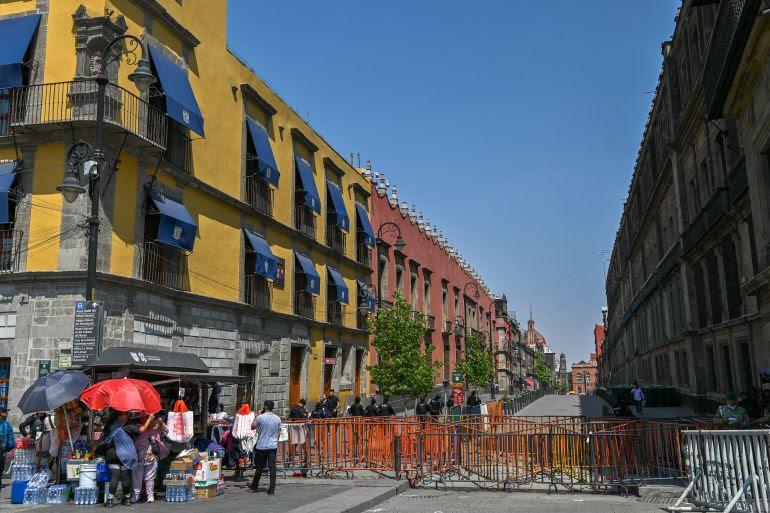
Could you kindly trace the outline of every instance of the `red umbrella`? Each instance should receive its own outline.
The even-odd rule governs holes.
[[[101,410],[109,408],[121,411],[132,411],[152,413],[156,413],[161,410],[160,395],[149,382],[135,379],[124,378],[122,379],[113,379],[100,382],[84,390],[80,398],[88,407],[94,410]]]

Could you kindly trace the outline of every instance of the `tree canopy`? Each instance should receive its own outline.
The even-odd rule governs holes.
[[[478,387],[483,387],[487,385],[495,379],[496,373],[494,366],[494,354],[492,348],[482,339],[475,336],[471,336],[466,339],[465,358],[456,364],[457,370],[462,371],[466,381]]]
[[[369,329],[373,337],[372,345],[376,351],[378,362],[373,365],[367,365],[367,369],[371,374],[371,379],[378,387],[380,393],[386,396],[403,395],[413,398],[425,397],[433,391],[440,362],[431,363],[432,344],[423,348],[428,325],[423,314],[412,309],[399,293],[394,292],[394,305],[388,309],[379,308],[374,318],[369,320]]]
[[[534,368],[535,377],[540,384],[546,386],[549,384],[551,377],[551,371],[542,355],[538,354],[536,357]]]

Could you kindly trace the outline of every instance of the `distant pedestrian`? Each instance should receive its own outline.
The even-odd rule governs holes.
[[[306,404],[306,399],[300,399],[297,405],[290,409],[289,416],[289,420],[305,419],[308,417],[308,413],[305,408]]]
[[[320,419],[324,418],[325,414],[324,416],[323,404],[321,401],[317,401],[315,405],[314,409],[311,414],[310,417],[314,419]]]
[[[395,416],[395,412],[393,408],[389,403],[389,399],[387,396],[383,398],[383,401],[379,408],[378,412],[379,416]]]
[[[745,427],[748,423],[748,415],[745,409],[737,404],[737,395],[732,391],[725,394],[724,399],[726,404],[720,405],[714,420],[715,424],[717,424],[733,428],[740,428]]]
[[[274,405],[273,401],[268,400],[264,402],[263,413],[256,417],[252,425],[252,429],[256,429],[258,433],[255,449],[255,474],[251,484],[249,486],[254,492],[258,491],[258,486],[264,466],[268,466],[270,483],[267,492],[268,495],[274,495],[277,474],[276,463],[276,456],[278,439],[281,427],[281,421],[279,417],[272,413]]]
[[[370,400],[370,404],[365,408],[364,413],[364,417],[374,417],[379,416],[379,408],[377,404],[376,400],[373,396]]]
[[[354,403],[350,407],[348,412],[349,416],[360,417],[364,416],[364,409],[361,404],[361,397],[354,397]]]
[[[643,405],[645,397],[643,392],[637,381],[635,381],[631,392],[636,409],[637,413],[641,416],[643,413]]]
[[[437,417],[443,413],[444,403],[439,395],[436,395],[428,404],[429,409],[432,416]]]
[[[477,393],[476,391],[472,391],[470,396],[467,398],[466,402],[466,406],[472,407],[479,406],[480,406],[481,402],[479,396],[478,398]]]
[[[14,448],[16,443],[13,429],[11,425],[7,420],[8,411],[3,407],[0,411],[0,488],[2,488],[2,475],[4,471],[6,462],[6,454]]]
[[[425,401],[425,397],[421,397],[416,407],[416,408],[415,412],[417,416],[424,416],[428,415],[429,411],[429,408]]]
[[[327,416],[332,418],[337,417],[337,410],[339,402],[339,398],[335,394],[333,389],[330,389],[328,396],[326,397],[327,403]]]

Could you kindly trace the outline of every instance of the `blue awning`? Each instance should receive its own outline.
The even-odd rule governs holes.
[[[247,116],[247,125],[251,140],[255,148],[258,159],[258,163],[257,174],[264,180],[274,187],[278,187],[280,175],[269,140],[268,134],[266,130],[263,126]]]
[[[321,204],[313,173],[309,163],[300,157],[299,156],[295,156],[296,167],[302,183],[302,187],[305,192],[304,199],[304,204],[314,212],[317,214],[321,214]]]
[[[243,230],[252,248],[256,255],[255,273],[274,280],[276,280],[278,271],[277,260],[273,254],[265,238],[247,229]]]
[[[320,277],[316,270],[313,262],[307,257],[298,253],[295,251],[296,258],[299,263],[302,270],[306,276],[306,291],[316,295],[320,294]]]
[[[348,304],[349,300],[349,293],[348,288],[340,272],[337,270],[327,265],[327,270],[333,281],[337,291],[336,296],[336,300],[342,303]]]
[[[169,116],[186,127],[203,137],[204,133],[203,126],[204,121],[196,99],[188,79],[187,71],[177,66],[174,62],[153,46],[149,46],[149,52],[166,100],[166,111]]]
[[[375,247],[375,235],[366,211],[363,205],[356,203],[356,209],[359,221],[363,230],[363,243],[371,247]]]
[[[160,213],[161,217],[158,228],[157,241],[182,250],[192,251],[197,231],[197,224],[183,204],[169,198],[157,189],[150,189],[148,193],[153,202]]]
[[[359,303],[365,304],[369,311],[374,311],[375,309],[376,301],[371,291],[370,285],[360,280],[357,280],[359,291]]]
[[[336,216],[336,226],[348,233],[349,229],[349,218],[345,206],[341,190],[331,181],[327,180],[327,188],[328,194],[331,198],[331,202],[333,206]]]
[[[0,224],[5,224],[9,223],[9,205],[8,196],[10,188],[11,188],[16,177],[15,170],[16,162],[4,162],[0,164]]]
[[[22,85],[22,64],[42,15],[33,15],[0,20],[0,89],[17,87]]]

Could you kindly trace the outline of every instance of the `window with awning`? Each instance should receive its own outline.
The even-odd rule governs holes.
[[[334,225],[347,233],[349,230],[349,217],[346,210],[342,193],[339,187],[331,181],[327,180],[327,187],[328,195],[331,200],[331,204],[335,219]]]
[[[336,290],[336,301],[341,303],[348,304],[349,300],[349,292],[348,288],[340,271],[330,266],[327,266],[327,270],[333,284]]]
[[[149,46],[151,61],[165,97],[166,109],[168,116],[203,137],[204,133],[203,125],[204,120],[188,78],[187,71],[179,66],[155,47]]]
[[[260,235],[247,229],[243,229],[249,243],[256,256],[256,264],[254,270],[255,273],[273,280],[277,278],[278,267],[276,258],[273,254],[266,239]]]
[[[295,156],[295,161],[297,172],[299,176],[303,195],[296,200],[303,202],[301,204],[305,206],[315,213],[320,215],[321,211],[321,206],[320,197],[316,185],[313,172],[309,163],[299,156]]]
[[[310,258],[295,251],[295,257],[299,265],[300,272],[304,274],[306,279],[305,290],[314,295],[320,295],[320,277],[313,262]]]
[[[40,13],[34,15],[17,17],[0,20],[0,90],[23,86],[23,77],[22,68],[33,37],[38,27],[41,17]]]
[[[9,193],[12,187],[16,177],[16,162],[2,162],[0,165],[0,224],[8,224],[10,220]]]
[[[170,198],[157,189],[149,189],[148,194],[161,217],[158,226],[156,241],[186,251],[192,251],[197,233],[197,224],[183,204]]]
[[[272,149],[266,128],[251,118],[246,118],[248,132],[258,158],[257,175],[272,186],[277,188],[279,183],[280,174]]]
[[[357,215],[361,228],[362,242],[371,247],[375,247],[375,235],[367,213],[365,207],[359,203],[356,203],[356,209]]]

